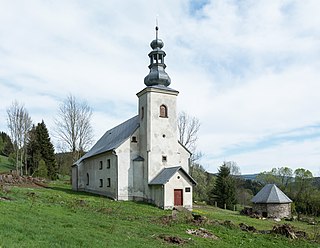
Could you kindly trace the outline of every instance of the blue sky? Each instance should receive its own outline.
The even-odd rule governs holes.
[[[198,149],[204,153],[201,163],[208,171],[215,172],[224,160],[237,162],[243,174],[269,170],[274,167],[288,166],[294,169],[301,167],[311,170],[314,175],[320,175],[320,45],[320,17],[318,13],[320,2],[316,0],[302,1],[209,0],[189,1],[182,0],[134,1],[99,0],[91,1],[27,1],[3,0],[0,4],[0,131],[7,131],[6,120],[6,108],[16,99],[26,106],[35,124],[43,119],[51,132],[59,103],[70,93],[88,102],[94,110],[93,122],[96,141],[108,129],[135,115],[137,111],[137,98],[135,94],[144,87],[143,80],[148,73],[148,61],[149,45],[154,36],[155,19],[158,15],[160,29],[159,34],[165,44],[167,71],[172,80],[171,87],[180,91],[178,102],[178,109],[200,119],[201,129],[199,134]]]

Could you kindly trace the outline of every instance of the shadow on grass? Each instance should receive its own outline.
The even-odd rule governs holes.
[[[48,189],[49,189],[62,192],[73,195],[86,196],[91,196],[100,198],[101,197],[106,197],[104,196],[98,195],[93,193],[81,191],[75,191],[70,188],[66,188],[57,186],[49,186]]]
[[[101,195],[93,193],[82,191],[75,191],[70,188],[61,187],[57,186],[49,186],[48,189],[49,189],[66,193],[71,195],[88,196],[99,198],[104,198],[112,200],[115,200],[111,198],[104,195]],[[129,201],[131,202],[138,205],[150,206],[158,208],[156,206],[151,203],[150,203],[143,201]],[[122,201],[117,201],[120,202],[124,202]]]

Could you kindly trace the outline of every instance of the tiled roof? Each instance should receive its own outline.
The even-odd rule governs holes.
[[[253,197],[251,201],[254,203],[289,203],[293,201],[287,196],[274,184],[267,184]]]
[[[180,166],[178,166],[174,167],[165,168],[148,184],[151,185],[162,185],[166,184],[175,173],[180,170],[188,177],[191,182],[195,185],[197,184],[195,180]]]
[[[111,129],[106,132],[96,143],[87,153],[76,162],[76,164],[80,163],[82,161],[87,158],[106,152],[117,148],[118,147],[126,140],[132,135],[139,126],[139,117],[138,115],[134,117]]]

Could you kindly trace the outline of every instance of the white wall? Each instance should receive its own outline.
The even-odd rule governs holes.
[[[184,173],[180,171],[177,171],[172,177],[169,181],[169,182],[165,184],[165,197],[164,208],[166,209],[170,209],[174,207],[174,189],[182,189],[183,191],[183,207],[184,207],[191,210],[192,208],[192,195],[193,191],[191,182],[190,182],[188,177],[186,177]],[[186,186],[190,188],[190,192],[185,192],[185,191]]]
[[[140,142],[139,135],[139,128],[127,140],[118,147],[115,151],[118,157],[118,200],[132,200],[134,196],[139,196],[139,197],[143,196],[143,192],[134,192],[134,171],[133,166],[135,165],[133,161],[139,155],[139,151],[138,147]],[[131,141],[133,136],[137,137],[137,143]],[[139,177],[135,180],[142,180]]]
[[[81,190],[100,194],[105,195],[112,198],[117,198],[117,165],[117,159],[116,155],[112,154],[112,152],[109,152],[86,159],[79,164],[78,169],[78,186],[79,190]],[[110,188],[107,184],[108,178],[110,178],[111,182]],[[103,181],[103,185],[104,186],[100,187],[100,179],[104,180]],[[107,168],[108,159],[110,159],[110,168]],[[89,184],[87,184],[87,172],[89,175]],[[102,169],[100,169],[100,161],[102,161]]]
[[[141,110],[143,106],[144,110],[143,118],[140,123],[140,138],[142,141],[140,148],[140,152],[146,160],[148,167],[148,179],[149,183],[164,167],[182,166],[188,172],[188,162],[189,154],[183,149],[181,147],[177,140],[177,120],[176,99],[178,92],[147,87],[137,94],[139,98],[139,114],[142,115]],[[161,105],[165,105],[168,110],[168,118],[159,117]],[[162,156],[167,156],[167,162],[162,162]]]

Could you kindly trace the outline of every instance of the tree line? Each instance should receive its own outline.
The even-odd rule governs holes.
[[[70,174],[71,165],[79,159],[91,145],[93,138],[93,130],[91,124],[92,110],[86,102],[77,100],[74,96],[70,95],[59,104],[57,117],[54,121],[53,135],[59,142],[57,149],[61,153],[55,154],[55,150],[50,138],[49,132],[44,121],[33,125],[30,115],[24,106],[15,100],[7,110],[7,120],[9,135],[4,132],[0,132],[0,155],[9,156],[14,163],[17,170],[20,174],[41,176],[56,179],[59,173],[64,174]],[[299,213],[320,215],[320,180],[315,181],[311,172],[302,168],[294,170],[287,167],[274,168],[270,171],[261,172],[255,180],[246,180],[242,178],[239,166],[234,161],[223,162],[216,175],[207,172],[199,162],[202,154],[197,148],[198,132],[200,128],[200,120],[184,112],[180,112],[177,120],[179,141],[192,153],[189,170],[192,177],[198,182],[193,191],[194,200],[231,209],[237,204],[250,205],[251,198],[267,183],[274,183],[281,189],[294,201],[293,210]]]
[[[314,178],[312,174],[309,170],[303,168],[299,168],[293,171],[290,167],[284,167],[274,168],[270,171],[264,171],[257,175],[255,179],[244,179],[241,175],[240,168],[234,161],[223,162],[219,168],[217,174],[208,173],[199,162],[202,155],[197,149],[198,132],[200,128],[200,123],[197,118],[191,117],[184,112],[181,112],[178,117],[178,129],[180,142],[193,153],[189,170],[192,177],[196,180],[197,184],[193,190],[193,196],[195,201],[205,202],[208,204],[215,205],[221,208],[226,208],[232,210],[236,204],[244,205],[251,205],[251,198],[261,190],[263,186],[270,183],[275,184],[288,196],[293,200],[292,209],[295,214],[301,213],[306,214],[320,216],[320,178]]]
[[[53,133],[55,137],[59,142],[58,150],[63,151],[64,158],[71,158],[71,159],[63,159],[55,154],[55,150],[50,138],[49,132],[44,120],[37,124],[33,124],[32,120],[25,106],[16,100],[7,108],[7,123],[9,134],[0,131],[0,154],[9,157],[15,166],[15,170],[21,175],[31,175],[56,179],[59,172],[68,173],[72,164],[83,155],[85,151],[91,143],[93,139],[93,133],[91,123],[92,110],[86,102],[77,100],[74,96],[70,95],[63,100],[59,106],[57,117],[54,121],[55,125],[53,129]],[[66,166],[66,160],[69,162]]]

